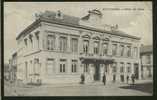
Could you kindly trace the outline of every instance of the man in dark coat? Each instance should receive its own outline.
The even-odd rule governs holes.
[[[127,81],[127,85],[129,81],[129,75],[127,75],[126,79]]]
[[[131,77],[132,81],[133,86],[135,83],[135,75],[133,73]]]
[[[84,74],[81,74],[81,84],[84,84],[85,78]]]
[[[106,84],[106,75],[104,73],[103,78],[103,82],[105,86]]]

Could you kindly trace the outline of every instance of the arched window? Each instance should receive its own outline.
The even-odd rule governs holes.
[[[106,55],[108,51],[108,43],[104,43],[103,46],[103,55]]]
[[[98,54],[99,52],[99,43],[98,42],[94,42],[94,54]]]
[[[89,41],[88,40],[84,40],[83,45],[83,51],[86,55],[88,53],[89,45]]]

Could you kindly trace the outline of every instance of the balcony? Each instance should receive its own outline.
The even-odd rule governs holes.
[[[97,54],[85,53],[80,53],[80,60],[90,62],[92,62],[99,61],[100,63],[111,62],[111,63],[114,62],[114,58],[113,60],[112,56],[99,54],[95,55]],[[87,60],[88,60],[89,61],[87,61]]]

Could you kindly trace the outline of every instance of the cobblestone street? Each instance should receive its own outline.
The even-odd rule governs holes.
[[[87,84],[81,85],[83,84],[63,84],[65,85],[57,84],[50,85],[34,86],[20,87],[21,88],[13,87],[9,87],[11,88],[5,86],[5,95],[8,96],[12,95],[13,96],[49,96],[150,96],[152,95],[152,91],[153,87],[152,82],[148,81],[147,81],[143,83],[141,82],[137,82],[134,86],[125,84],[126,83],[119,83],[113,84],[115,83],[109,83],[104,86],[102,83],[98,82]]]

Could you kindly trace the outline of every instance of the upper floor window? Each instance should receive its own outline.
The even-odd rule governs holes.
[[[124,54],[124,45],[120,45],[120,56],[123,56]]]
[[[109,44],[105,43],[103,45],[103,55],[106,55],[108,51],[108,45]]]
[[[131,47],[129,46],[127,46],[127,56],[130,57],[131,55]]]
[[[123,73],[124,71],[124,63],[122,63],[124,62],[120,63],[120,73]]]
[[[117,63],[113,63],[112,66],[112,72],[115,73],[117,72]]]
[[[72,38],[71,43],[71,51],[76,53],[77,51],[78,53],[78,39]]]
[[[59,9],[56,14],[56,18],[63,19],[63,15],[61,11]]]
[[[60,51],[64,52],[67,51],[67,38],[65,37],[60,37],[60,38],[59,42],[60,41],[59,45],[60,43],[59,47],[60,45],[59,49],[60,47]]]
[[[98,42],[94,42],[94,54],[98,54],[99,52],[99,43]]]
[[[33,35],[30,34],[29,37],[31,45],[31,48],[33,48]]]
[[[89,68],[89,64],[84,64],[84,72],[88,72]]]
[[[88,40],[84,40],[83,47],[83,53],[87,53],[86,54],[88,53],[89,45],[89,41]]]
[[[134,47],[134,57],[138,57],[138,51],[137,47]]]
[[[129,63],[127,63],[127,72],[130,73],[131,71],[131,64]]]
[[[27,44],[27,39],[24,39],[25,46],[27,47],[28,43]]]
[[[37,40],[37,48],[39,48],[39,34],[40,32],[38,30],[36,33],[35,31],[35,35]]]
[[[47,38],[47,49],[50,50],[54,50],[55,46],[55,37],[51,35],[48,35]]]
[[[147,57],[146,61],[147,59],[146,63],[148,64],[151,64],[151,55],[147,55],[146,57]]]
[[[112,55],[116,55],[117,53],[117,44],[112,44]]]
[[[72,63],[71,70],[73,73],[77,72],[77,60],[72,60]]]

